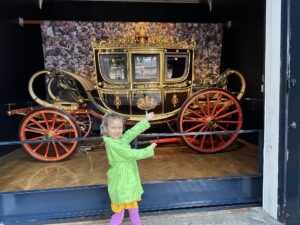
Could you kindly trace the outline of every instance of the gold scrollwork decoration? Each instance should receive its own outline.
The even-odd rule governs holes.
[[[135,90],[134,89],[133,94],[157,94],[160,92],[156,89],[152,89],[154,90],[149,89],[151,90]]]
[[[148,88],[159,88],[159,84],[135,84],[134,87],[137,88],[145,88],[143,89]]]
[[[125,38],[123,37],[117,37],[114,39],[97,41],[95,37],[92,40],[92,46],[94,49],[101,48],[125,48],[123,47],[129,48],[133,47],[134,48],[138,47],[155,48],[162,48],[185,49],[195,49],[196,45],[195,41],[193,39],[190,43],[186,41],[174,41],[172,37],[167,36],[163,35],[153,35],[150,37],[148,37],[148,28],[146,27],[147,23],[143,22],[138,23],[139,28],[136,31],[136,33]]]
[[[171,84],[166,84],[165,87],[172,87],[176,88],[185,87],[187,86],[187,83],[185,82],[181,82],[183,83]]]
[[[178,99],[177,95],[175,94],[174,93],[171,101],[173,105],[174,109],[178,103],[179,100]]]
[[[107,40],[97,41],[94,38],[92,41],[92,46],[94,49],[99,48],[125,48],[123,47],[132,48],[144,47],[147,48],[160,48],[181,49],[188,49],[186,48],[194,49],[196,45],[197,44],[193,41],[189,43],[185,41],[173,41],[170,37],[158,36],[151,36],[153,37],[149,37],[148,41],[144,42],[136,42],[136,40],[131,38],[125,39],[120,38],[120,39]]]
[[[140,109],[147,111],[155,108],[158,104],[157,100],[155,98],[147,96],[143,97],[145,98],[139,98],[137,101],[137,107]]]
[[[121,100],[119,96],[116,96],[114,102],[114,104],[117,108],[118,110],[121,104],[122,104]]]
[[[108,88],[115,89],[113,88],[120,89],[126,89],[126,85],[120,85],[112,84],[104,83],[103,86],[103,88]]]

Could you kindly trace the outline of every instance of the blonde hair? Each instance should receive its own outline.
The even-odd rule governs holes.
[[[124,123],[125,120],[124,117],[118,114],[109,112],[110,113],[105,113],[102,119],[102,122],[100,126],[101,133],[104,135],[108,135],[107,134],[105,131],[105,127],[106,129],[108,125],[111,120],[116,120],[114,119],[120,120]]]

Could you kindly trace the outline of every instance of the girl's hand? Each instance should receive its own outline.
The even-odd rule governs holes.
[[[148,113],[146,112],[145,118],[148,120],[150,120],[154,118],[154,112]]]
[[[153,148],[154,150],[157,145],[157,143],[153,143],[151,145]]]

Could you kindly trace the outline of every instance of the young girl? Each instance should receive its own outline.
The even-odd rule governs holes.
[[[154,155],[154,149],[157,143],[153,143],[147,147],[142,149],[131,149],[130,142],[151,126],[148,121],[154,117],[154,113],[146,114],[145,118],[123,134],[123,117],[117,114],[109,113],[104,115],[101,126],[101,132],[102,132],[109,164],[110,164],[110,168],[107,173],[108,179],[108,190],[111,201],[111,208],[114,213],[110,221],[110,225],[118,225],[122,223],[125,209],[128,209],[130,218],[133,225],[142,225],[139,217],[137,201],[141,201],[141,196],[144,191],[142,187],[136,160],[148,158]]]

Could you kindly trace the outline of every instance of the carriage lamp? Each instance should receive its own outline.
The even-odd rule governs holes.
[[[8,108],[7,112],[8,116],[11,116],[12,114],[11,106],[16,104],[14,103],[11,103],[7,104],[7,110]]]

